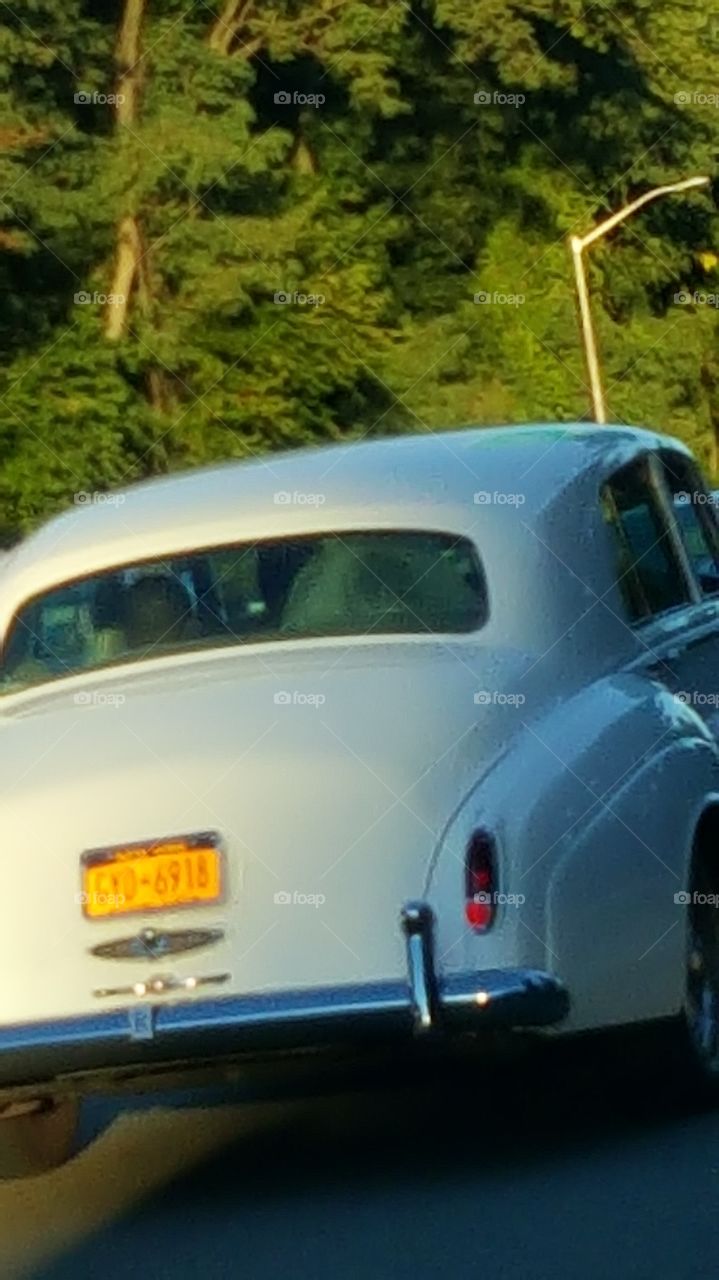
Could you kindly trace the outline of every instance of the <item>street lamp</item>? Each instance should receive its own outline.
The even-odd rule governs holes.
[[[683,181],[655,188],[645,193],[595,227],[583,237],[572,235],[570,241],[574,264],[583,338],[594,412],[594,420],[601,425],[606,423],[606,409],[590,301],[584,258],[584,251],[619,224],[650,202],[660,197],[710,185],[711,179],[707,176],[697,176]]]

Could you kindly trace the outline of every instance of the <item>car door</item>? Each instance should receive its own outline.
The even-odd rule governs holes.
[[[550,891],[551,949],[571,977],[573,1030],[627,1020],[664,1016],[680,1007],[685,949],[674,894],[683,889],[688,813],[713,766],[711,748],[699,751],[680,734],[669,735],[671,723],[689,720],[660,688],[677,692],[689,676],[677,666],[704,606],[686,549],[676,527],[659,457],[650,449],[610,473],[601,489],[602,511],[610,533],[607,541],[621,600],[612,595],[612,611],[635,640],[623,650],[621,675],[615,686],[621,711],[599,750],[607,761],[596,772],[607,780],[587,800],[601,798],[576,836],[577,843],[561,865]],[[626,673],[646,679],[624,682]],[[607,706],[614,695],[607,689]]]
[[[678,451],[668,450],[640,457],[611,476],[603,491],[605,514],[615,533],[619,578],[628,618],[644,652],[634,665],[662,683],[681,700],[692,707],[719,733],[719,538],[710,508],[709,496],[691,459]]]

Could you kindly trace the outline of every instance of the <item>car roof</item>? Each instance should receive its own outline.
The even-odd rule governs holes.
[[[609,473],[640,450],[661,447],[684,448],[677,441],[639,428],[574,424],[537,425],[440,431],[304,449],[226,463],[146,481],[106,494],[75,494],[72,509],[52,519],[16,547],[4,573],[6,591],[19,600],[57,583],[107,568],[197,547],[283,535],[296,536],[323,529],[361,527],[413,527],[461,532],[491,522],[502,495],[520,493],[523,518],[530,519],[598,467]]]

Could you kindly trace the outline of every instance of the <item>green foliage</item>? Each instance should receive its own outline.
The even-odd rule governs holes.
[[[187,7],[186,0],[29,0],[0,14],[0,527],[24,529],[83,490],[103,488],[171,468],[331,439],[476,423],[577,419],[589,410],[566,237],[649,187],[713,169],[719,113],[712,84],[719,52],[719,21],[697,0],[601,0],[589,9],[579,0],[219,0]],[[702,299],[719,293],[718,232],[711,199],[695,193],[658,202],[591,250],[591,286],[612,418],[651,424],[684,436],[717,474],[717,307]],[[127,298],[114,336],[109,321],[128,224],[134,236]],[[132,13],[138,17],[139,57],[123,66],[119,36]],[[133,97],[127,118],[104,98],[122,92]]]

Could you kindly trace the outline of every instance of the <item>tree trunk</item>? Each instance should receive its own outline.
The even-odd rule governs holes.
[[[300,133],[296,138],[290,157],[290,164],[294,171],[301,175],[317,175],[317,161],[314,153],[308,142]]]
[[[142,242],[137,218],[131,214],[121,220],[118,230],[115,264],[111,292],[114,300],[107,305],[106,337],[115,342],[123,337],[127,326],[130,298],[137,281],[140,262],[142,255]]]
[[[141,35],[147,0],[125,0],[125,8],[115,51],[115,63],[118,69],[117,92],[118,97],[116,111],[118,123],[122,125],[132,125],[137,117],[138,98],[142,74],[140,69],[141,47]]]
[[[250,15],[252,8],[251,0],[226,0],[222,13],[218,15],[209,35],[209,47],[216,52],[226,55],[230,53],[233,42],[238,36],[242,25]],[[258,39],[251,42],[243,51],[246,56],[251,56],[261,45],[262,41]]]
[[[140,68],[142,27],[148,0],[126,0],[115,51],[115,62],[117,69],[117,89],[116,117],[119,127],[131,127],[137,120],[139,94],[142,75]],[[110,292],[116,300],[107,309],[105,330],[108,340],[115,341],[122,339],[127,329],[130,299],[139,282],[140,265],[143,253],[139,223],[136,214],[129,213],[122,217],[118,226],[114,273]]]

